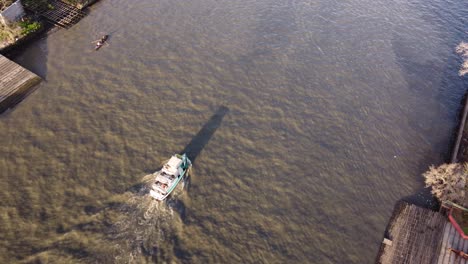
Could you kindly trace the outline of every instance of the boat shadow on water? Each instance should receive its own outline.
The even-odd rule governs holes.
[[[163,203],[149,196],[149,187],[154,178],[152,174],[146,176],[137,184],[128,189],[123,195],[125,201],[121,201],[116,204],[105,206],[101,209],[97,208],[88,208],[91,214],[96,214],[100,211],[104,216],[109,211],[117,212],[119,216],[114,220],[109,219],[109,224],[104,232],[109,242],[113,246],[116,263],[128,263],[141,257],[149,258],[156,262],[167,261],[164,256],[169,256],[173,253],[182,259],[186,257],[183,251],[177,250],[178,246],[171,247],[167,247],[167,241],[173,241],[177,243],[177,231],[180,225],[176,224],[179,221],[186,222],[186,208],[183,199],[178,199],[181,193],[187,192],[190,181],[190,172],[174,193],[166,199]],[[217,110],[185,147],[181,153],[186,153],[193,163],[212,137],[221,124],[224,117],[229,111],[228,107],[221,106]]]
[[[194,165],[198,156],[208,143],[214,134],[221,124],[224,117],[229,111],[229,108],[225,106],[220,106],[217,110],[203,126],[198,132],[180,153],[186,153],[188,157],[191,161]],[[139,195],[145,195],[149,192],[148,185],[148,179],[146,175],[144,180],[139,183],[134,185],[126,190],[134,194]],[[190,179],[193,169],[191,170],[184,179],[183,184],[185,190],[188,191],[190,187]],[[177,203],[171,202],[171,204],[174,204],[176,208],[181,206],[177,206],[178,202]]]
[[[216,111],[180,153],[186,153],[188,157],[194,165],[197,158],[213,136],[217,129],[221,126],[224,116],[229,112],[229,108],[225,106],[220,106]],[[182,187],[178,186],[174,194],[172,194],[164,201],[166,206],[179,214],[181,220],[185,223],[186,219],[186,209],[183,200],[177,198],[182,191],[189,192],[190,188],[191,178],[194,172],[193,167],[192,167],[189,172],[182,181]],[[135,196],[143,197],[148,196],[151,183],[154,179],[154,175],[150,174],[144,177],[142,181],[126,190]],[[159,201],[153,201],[159,203]]]
[[[217,110],[212,116],[186,146],[180,153],[186,153],[188,157],[191,161],[193,165],[197,158],[200,153],[208,143],[211,138],[221,124],[224,117],[229,111],[229,108],[224,106],[220,106]],[[191,173],[189,173],[185,180],[185,189],[188,190],[190,186],[190,177]]]

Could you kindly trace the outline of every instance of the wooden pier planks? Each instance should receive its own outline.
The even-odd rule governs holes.
[[[0,112],[4,111],[25,97],[32,87],[39,83],[42,80],[38,76],[5,57],[0,54]]]
[[[464,264],[468,263],[468,261],[459,256],[450,250],[450,248],[457,250],[460,250],[466,253],[468,249],[468,240],[463,239],[456,230],[450,222],[447,222],[444,228],[444,234],[439,253],[438,259],[436,263],[439,264],[447,264],[451,263],[458,264]]]
[[[376,262],[384,264],[397,264],[426,263],[430,264],[434,263],[438,260],[440,247],[444,233],[444,228],[447,221],[445,216],[436,212],[402,202],[396,206],[394,214],[390,223],[387,229],[387,238],[392,241],[392,246],[382,244],[378,257]]]

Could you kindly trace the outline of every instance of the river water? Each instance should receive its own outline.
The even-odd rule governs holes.
[[[283,1],[259,0],[141,0],[135,1],[103,0],[93,6],[88,16],[69,30],[60,30],[34,43],[14,60],[45,78],[38,89],[12,110],[0,115],[0,236],[0,263],[183,263],[373,263],[395,202],[419,192],[424,185],[420,174],[431,164],[439,164],[446,158],[464,86],[463,79],[456,75],[460,61],[453,49],[466,35],[467,4],[462,1],[305,0]],[[181,185],[167,203],[156,203],[144,195],[144,176],[158,169],[171,155],[184,149],[191,153],[194,164],[191,179]],[[110,34],[109,44],[95,53],[91,42],[105,33]]]

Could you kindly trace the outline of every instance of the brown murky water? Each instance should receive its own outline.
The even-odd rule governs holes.
[[[37,90],[13,110],[0,116],[0,236],[0,263],[119,263],[373,263],[395,201],[420,191],[423,186],[420,174],[430,163],[441,163],[447,151],[459,103],[464,90],[462,79],[456,75],[459,61],[453,50],[465,33],[467,5],[456,1],[324,1],[178,0],[138,1],[104,0],[92,7],[90,14],[72,29],[59,31],[35,43],[15,60],[46,78]],[[137,192],[142,177],[157,169],[164,160],[188,147],[195,155],[192,178],[166,203],[158,204]],[[90,42],[105,32],[111,35],[109,45],[95,53]]]

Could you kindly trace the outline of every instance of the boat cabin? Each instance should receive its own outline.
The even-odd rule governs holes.
[[[181,163],[182,165],[182,160],[179,158],[175,156],[172,156],[170,160],[164,166],[162,170],[164,172],[167,174],[171,175],[175,175],[177,176],[181,173],[182,169],[180,169]]]
[[[173,183],[176,178],[181,174],[182,170],[180,167],[182,163],[182,160],[174,156],[163,166],[163,167],[159,174],[157,176],[155,180],[155,187],[161,191],[165,193],[170,185],[171,187]]]
[[[177,185],[182,179],[190,167],[191,163],[184,153],[184,155],[179,155],[175,154],[177,155],[172,156],[168,162],[158,171],[154,173],[155,177],[154,182],[151,187],[150,192],[150,196],[158,200],[162,201],[174,190]]]

